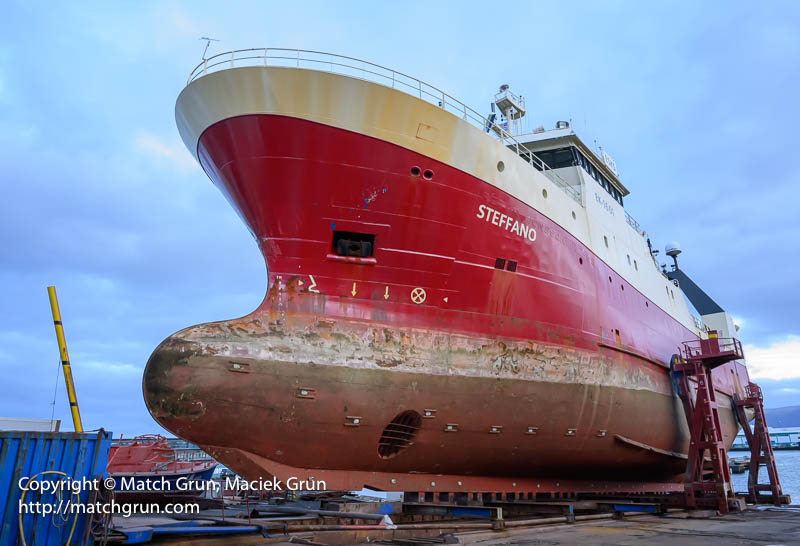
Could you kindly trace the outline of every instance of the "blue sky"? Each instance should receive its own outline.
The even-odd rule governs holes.
[[[266,285],[263,261],[248,231],[181,144],[174,122],[174,102],[203,49],[200,35],[218,38],[210,53],[249,47],[292,47],[333,52],[366,59],[421,78],[483,112],[501,82],[525,95],[531,124],[549,126],[568,118],[587,143],[596,140],[613,156],[631,193],[625,206],[641,222],[659,248],[673,238],[683,244],[682,267],[739,321],[752,372],[766,392],[767,407],[800,404],[800,291],[800,216],[797,212],[800,166],[791,150],[800,121],[800,5],[793,2],[490,2],[314,2],[236,3],[6,3],[0,27],[0,370],[3,378],[0,416],[49,418],[52,412],[70,426],[46,292],[49,283],[57,286],[85,426],[129,435],[158,429],[144,408],[140,387],[142,368],[161,339],[184,326],[246,314],[260,302]]]

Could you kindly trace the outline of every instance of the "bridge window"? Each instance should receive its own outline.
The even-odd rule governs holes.
[[[575,164],[580,166],[593,178],[621,205],[623,205],[623,200],[622,195],[604,175],[597,169],[593,163],[578,150],[573,147],[573,151],[576,156]]]
[[[538,151],[534,154],[550,168],[557,169],[576,166],[580,166],[593,178],[621,205],[623,205],[623,198],[621,193],[582,152],[573,146]]]
[[[573,146],[555,149],[535,152],[535,153],[549,168],[556,169],[575,166],[577,164]]]

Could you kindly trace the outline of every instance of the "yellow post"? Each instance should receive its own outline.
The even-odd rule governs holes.
[[[55,286],[48,286],[48,292],[59,350],[69,403],[73,421],[75,432],[83,432],[82,424],[77,401],[76,393],[73,380],[61,318],[55,290]]]

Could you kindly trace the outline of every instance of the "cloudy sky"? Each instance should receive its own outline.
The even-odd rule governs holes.
[[[753,375],[765,389],[768,408],[800,404],[800,295],[797,270],[800,265],[799,163],[792,149],[800,122],[800,5],[794,2],[504,2],[280,2],[63,4],[6,2],[0,26],[0,292],[0,416],[49,418],[52,412],[70,426],[46,291],[48,284],[57,285],[85,428],[106,428],[127,435],[158,430],[143,405],[139,381],[148,356],[163,338],[184,326],[246,314],[260,302],[265,289],[264,263],[250,234],[183,147],[174,124],[173,103],[203,51],[202,35],[220,39],[211,52],[266,46],[322,50],[366,59],[417,76],[483,111],[501,82],[525,95],[532,124],[549,126],[568,118],[585,141],[596,141],[614,156],[630,195],[625,204],[661,248],[670,239],[682,243],[681,267],[737,318]]]

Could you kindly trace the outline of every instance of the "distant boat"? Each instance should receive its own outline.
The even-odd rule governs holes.
[[[116,481],[115,491],[117,496],[125,500],[157,500],[165,497],[184,496],[196,497],[202,495],[217,466],[217,462],[199,449],[173,447],[165,437],[153,434],[137,436],[129,440],[119,440],[109,449],[109,462],[106,470]]]
[[[750,458],[746,456],[738,458],[733,458],[729,460],[729,464],[731,472],[735,474],[740,474],[745,472],[749,468],[750,462]]]

